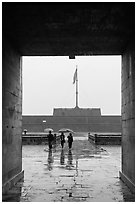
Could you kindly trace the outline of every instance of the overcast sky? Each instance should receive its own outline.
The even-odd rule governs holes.
[[[63,57],[23,57],[23,115],[53,115],[53,108],[75,108],[75,84],[73,84],[73,77],[77,64],[78,68],[78,78],[79,100],[79,107],[84,108],[100,108],[102,115],[121,115],[121,56],[78,56],[74,59],[69,59],[68,55]]]

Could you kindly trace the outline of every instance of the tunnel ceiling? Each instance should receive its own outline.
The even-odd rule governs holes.
[[[121,54],[125,48],[129,40],[134,37],[135,5],[134,3],[113,3],[115,2],[107,3],[92,3],[94,2],[84,3],[79,2],[77,3],[60,3],[62,2],[54,3],[47,3],[49,2],[41,3],[11,3],[2,3],[2,8],[3,22],[2,26],[3,32],[3,38],[10,40],[16,48],[20,51],[21,55],[50,55],[82,55],[115,54]]]

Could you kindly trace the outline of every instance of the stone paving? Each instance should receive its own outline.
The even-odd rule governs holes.
[[[129,189],[119,178],[119,172],[121,164],[121,146],[97,146],[89,142],[87,137],[75,137],[74,139],[73,146],[71,150],[68,149],[66,141],[63,151],[61,148],[60,144],[54,145],[53,151],[49,151],[47,145],[24,145],[22,149],[23,153],[24,182],[19,182],[15,187],[11,189],[7,195],[3,195],[3,201],[32,202],[135,202],[134,194],[131,193]]]

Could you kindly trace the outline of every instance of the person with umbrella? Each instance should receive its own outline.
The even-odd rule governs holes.
[[[24,133],[26,136],[27,130],[27,129],[24,129]]]
[[[72,146],[73,138],[72,133],[70,132],[67,138],[68,138],[68,144],[70,150]]]
[[[62,148],[64,148],[65,138],[65,136],[63,132],[62,131],[60,136],[61,144]]]
[[[54,138],[53,134],[52,134],[50,129],[48,136],[48,141],[49,149],[52,149],[52,145]]]

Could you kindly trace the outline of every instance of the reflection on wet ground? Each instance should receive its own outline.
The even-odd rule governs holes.
[[[48,150],[48,146],[40,145],[27,145],[23,146],[23,160],[24,178],[24,182],[19,182],[14,188],[10,190],[8,195],[3,195],[3,201],[32,202],[56,202],[60,201],[67,202],[79,202],[83,201],[98,202],[113,202],[134,201],[134,195],[130,191],[126,185],[119,179],[119,173],[121,162],[121,146],[97,146],[89,142],[86,137],[75,137],[73,144],[72,149],[68,149],[68,145],[66,141],[64,149],[61,148],[60,144],[55,144],[52,150]]]
[[[47,167],[48,165],[48,169],[50,172],[53,168],[53,164],[54,160],[52,153],[52,150],[50,148],[48,155],[48,159],[47,162],[48,160]]]

